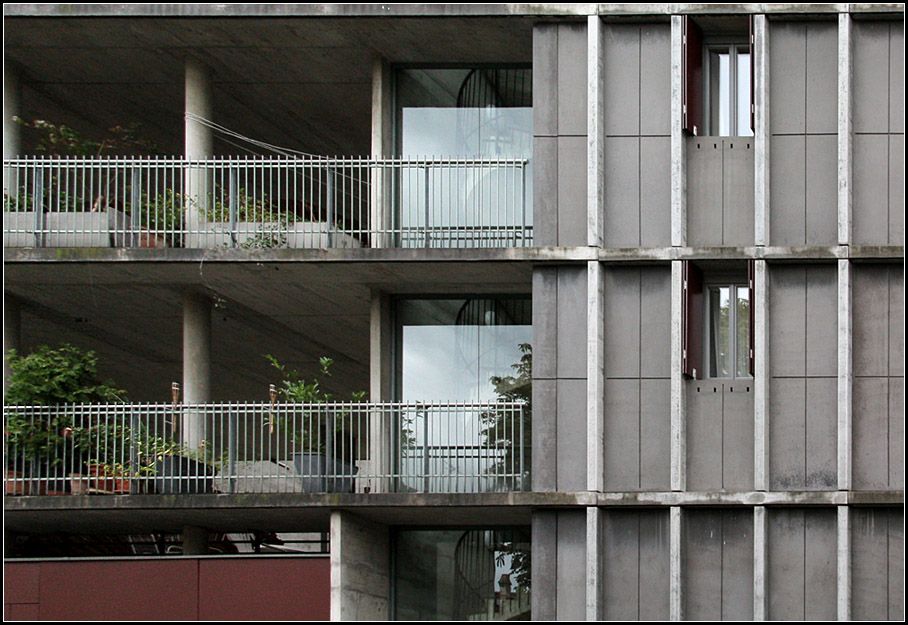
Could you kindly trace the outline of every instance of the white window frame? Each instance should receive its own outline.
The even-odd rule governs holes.
[[[735,275],[726,277],[709,276],[704,279],[703,286],[703,320],[704,324],[703,333],[703,362],[704,378],[711,379],[752,379],[753,377],[746,369],[744,374],[738,375],[738,347],[737,334],[739,319],[736,305],[738,289],[744,289],[750,300],[748,280]],[[729,325],[731,335],[729,359],[730,367],[730,376],[714,375],[712,322],[714,317],[714,313],[712,305],[712,293],[714,289],[728,288],[732,300],[729,307],[731,314]],[[749,343],[743,349],[749,350]],[[748,305],[752,306],[753,302],[749,300]],[[750,315],[746,321],[750,324]]]
[[[740,41],[705,43],[703,52],[704,90],[703,105],[704,124],[709,136],[754,136],[749,122],[743,124],[743,128],[738,127],[739,115],[738,104],[741,100],[740,88],[745,90],[744,99],[750,107],[750,81],[740,85],[738,56],[742,54],[749,55],[750,49],[748,43]],[[719,95],[717,55],[722,53],[728,54],[729,62],[729,90],[730,102],[727,103],[729,120],[727,132],[722,133],[719,128],[718,110],[721,105]],[[750,111],[747,110],[745,118],[749,119]],[[750,63],[747,64],[749,74]],[[754,76],[750,76],[751,82]]]

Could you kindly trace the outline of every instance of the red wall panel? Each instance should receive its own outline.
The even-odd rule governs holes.
[[[4,567],[4,618],[9,620],[328,620],[330,613],[330,558],[234,558],[192,558],[26,562],[5,562]]]

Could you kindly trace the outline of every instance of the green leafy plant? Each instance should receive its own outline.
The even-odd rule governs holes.
[[[155,153],[159,148],[151,141],[141,136],[141,124],[134,123],[125,127],[117,125],[108,129],[106,136],[100,139],[93,139],[86,136],[81,132],[65,125],[42,120],[27,121],[17,116],[12,120],[31,131],[34,138],[36,151],[50,155],[73,156],[100,156],[106,152],[132,152]]]

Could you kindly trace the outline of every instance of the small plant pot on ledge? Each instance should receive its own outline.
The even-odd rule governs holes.
[[[355,476],[358,471],[358,467],[318,453],[293,453],[293,459],[296,470],[302,477],[302,491],[310,493],[354,493]]]

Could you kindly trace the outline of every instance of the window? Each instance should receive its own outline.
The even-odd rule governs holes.
[[[748,261],[746,275],[741,267],[711,268],[705,272],[691,261],[684,261],[682,272],[683,299],[682,304],[682,372],[693,379],[712,378],[748,378],[753,376],[754,337],[753,332],[753,261]]]
[[[682,26],[682,101],[682,126],[691,135],[728,136],[753,136],[753,36],[752,19],[733,16],[722,18],[698,18],[704,29],[688,16],[684,16]]]

